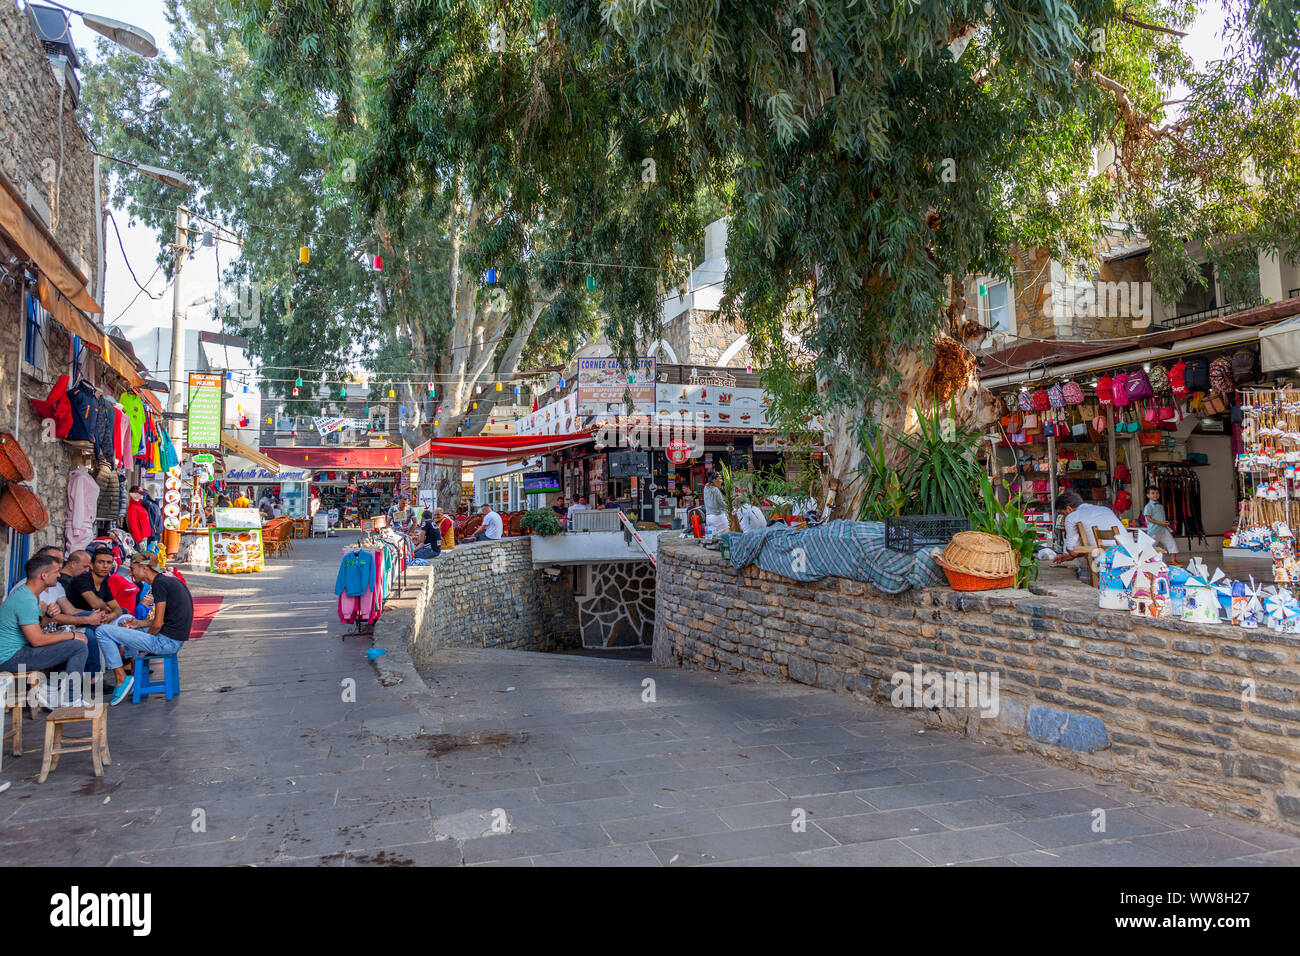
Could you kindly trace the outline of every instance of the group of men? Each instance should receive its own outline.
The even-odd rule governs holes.
[[[77,550],[65,557],[61,548],[48,545],[25,563],[25,579],[16,584],[0,607],[0,672],[45,671],[67,675],[63,685],[71,689],[66,705],[83,706],[81,690],[105,671],[112,674],[114,690],[110,704],[119,704],[132,690],[135,675],[125,672],[123,656],[176,654],[190,635],[193,618],[193,601],[186,585],[176,576],[159,572],[151,555],[135,554],[128,559],[130,580],[140,588],[138,606],[128,609],[118,604],[125,578],[117,568],[113,552],[107,546],[92,552]],[[49,695],[48,683],[37,689],[37,702],[49,708],[61,703]],[[113,575],[124,579],[114,583]]]

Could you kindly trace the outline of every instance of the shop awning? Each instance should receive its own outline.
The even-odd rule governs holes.
[[[229,433],[222,431],[221,436],[221,443],[224,448],[255,463],[275,475],[280,474],[279,463],[265,455],[256,449],[239,440]]]
[[[353,447],[331,446],[327,447],[267,447],[263,449],[263,454],[281,464],[318,470],[370,471],[394,471],[400,468],[402,460],[401,449],[396,447]]]
[[[561,435],[519,435],[448,437],[431,439],[402,459],[402,464],[412,464],[421,459],[432,459],[442,462],[471,461],[479,464],[506,463],[551,453],[557,450],[592,441],[591,433],[585,431]]]
[[[1300,315],[1260,331],[1260,350],[1261,368],[1262,372],[1291,371],[1300,367]]]
[[[87,280],[65,255],[51,234],[20,197],[8,177],[0,173],[0,226],[32,261],[40,273],[48,278],[59,291],[77,308],[86,313],[99,314],[104,310],[91,298],[86,288]]]

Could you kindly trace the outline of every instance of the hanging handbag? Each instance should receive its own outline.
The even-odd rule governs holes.
[[[1022,430],[1028,432],[1039,433],[1041,429],[1039,422],[1039,416],[1035,413],[1028,413],[1023,415],[1022,422]]]
[[[1085,423],[1079,423],[1072,426],[1071,433],[1072,437],[1081,441],[1088,440],[1089,434],[1089,426]]]
[[[1140,446],[1147,447],[1159,445],[1161,441],[1161,437],[1158,431],[1152,430],[1148,431],[1143,431],[1139,433],[1138,440]]]
[[[1213,393],[1204,399],[1204,409],[1206,414],[1211,416],[1222,414],[1228,410],[1228,405],[1227,400],[1223,394],[1217,393]]]

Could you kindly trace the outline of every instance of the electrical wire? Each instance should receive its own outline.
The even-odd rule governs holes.
[[[162,296],[162,291],[157,295],[148,292],[147,288],[140,283],[129,260],[125,251],[123,240],[120,233],[120,230],[111,210],[107,211],[107,217],[112,224],[115,232],[124,261],[133,280],[140,289],[143,292],[152,299],[156,300]],[[159,270],[155,269],[154,276]]]

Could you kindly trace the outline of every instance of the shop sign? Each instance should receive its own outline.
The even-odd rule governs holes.
[[[215,451],[221,449],[221,433],[223,418],[223,382],[221,374],[190,373],[185,444],[186,449],[210,450]]]
[[[200,465],[209,465],[215,463],[215,456],[211,454],[198,454],[193,456],[193,463]]]
[[[668,460],[674,464],[684,464],[690,459],[691,443],[678,439],[669,442],[666,448],[666,453]]]
[[[635,367],[615,357],[583,358],[578,359],[577,415],[629,414],[625,398],[630,391],[633,406],[630,415],[654,416],[656,408],[656,359],[652,357],[638,357]]]

